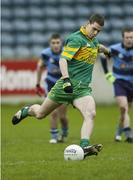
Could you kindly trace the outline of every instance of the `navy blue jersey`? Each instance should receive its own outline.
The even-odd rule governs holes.
[[[46,79],[54,83],[61,77],[61,73],[60,71],[59,64],[60,54],[56,54],[52,52],[51,48],[50,47],[45,49],[44,49],[41,54],[41,56],[45,66],[47,67],[47,75]]]
[[[133,82],[133,49],[126,50],[122,44],[120,43],[116,44],[110,46],[110,51],[111,51],[113,58],[112,56],[113,62],[113,74],[116,78],[117,79],[121,79],[131,82]]]

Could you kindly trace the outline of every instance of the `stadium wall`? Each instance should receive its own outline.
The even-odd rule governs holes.
[[[1,82],[1,92],[2,96],[1,101],[3,103],[18,103],[29,102],[42,101],[42,99],[35,94],[36,74],[36,67],[37,61],[33,60],[18,60],[20,61],[12,60],[8,61],[4,60],[1,65],[1,75],[2,75],[0,80]],[[99,60],[98,60],[95,66],[93,74],[93,79],[92,83],[93,95],[97,103],[102,103],[110,104],[114,102],[112,85],[108,83],[105,79],[105,77],[100,63]],[[45,72],[42,81],[42,88],[44,85],[44,81],[46,74]]]

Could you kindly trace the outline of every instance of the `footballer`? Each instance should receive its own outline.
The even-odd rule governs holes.
[[[111,56],[109,50],[104,46],[100,44],[97,39],[97,35],[102,31],[104,24],[104,17],[99,14],[93,14],[89,19],[89,20],[85,25],[81,26],[80,30],[71,34],[67,37],[63,51],[60,58],[59,62],[61,73],[61,77],[56,83],[50,91],[47,97],[41,105],[35,104],[30,106],[26,106],[21,109],[13,116],[12,121],[14,125],[22,121],[28,116],[33,116],[39,120],[44,118],[55,109],[63,104],[71,104],[81,112],[83,119],[83,123],[81,128],[81,132],[80,145],[83,149],[84,153],[84,156],[97,155],[102,148],[102,144],[97,144],[93,145],[89,142],[93,131],[94,122],[94,118],[96,114],[95,102],[92,96],[92,90],[90,86],[94,64],[95,64],[98,54],[99,53],[103,53],[107,56]]]

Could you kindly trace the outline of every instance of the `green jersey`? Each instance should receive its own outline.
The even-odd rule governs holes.
[[[90,39],[88,37],[84,27],[83,25],[80,29],[80,31],[78,31],[70,35],[66,40],[65,44],[61,57],[67,59],[68,65],[68,71],[70,79],[73,79],[83,83],[88,84],[91,82],[92,77],[92,73],[95,61],[96,61],[98,52],[99,46],[98,40],[96,38]]]

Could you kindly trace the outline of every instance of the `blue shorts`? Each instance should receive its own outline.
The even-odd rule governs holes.
[[[47,94],[55,84],[55,83],[47,79],[46,78],[45,83],[46,81],[45,88]]]
[[[114,83],[114,92],[115,96],[126,96],[128,100],[128,102],[132,102],[133,100],[133,83],[131,83],[127,81],[120,79],[116,79],[116,81]]]

